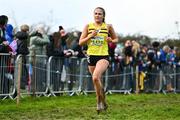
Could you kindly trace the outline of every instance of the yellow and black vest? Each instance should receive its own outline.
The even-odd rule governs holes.
[[[88,48],[87,53],[88,55],[103,56],[109,55],[108,52],[108,44],[106,40],[106,39],[108,36],[108,31],[107,24],[103,23],[102,24],[100,27],[96,27],[93,23],[90,23],[88,26],[88,35],[92,33],[92,31],[97,30],[98,32],[96,36],[92,38],[87,42]]]

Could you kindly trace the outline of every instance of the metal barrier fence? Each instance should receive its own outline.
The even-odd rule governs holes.
[[[175,90],[176,92],[180,92],[180,66],[176,66],[178,67],[175,67],[175,73],[177,74],[174,75],[175,77],[174,76],[175,80],[175,85],[176,83]]]
[[[152,92],[157,93],[161,91],[162,86],[161,81],[162,83],[162,71],[158,68],[160,67],[154,67],[150,69],[149,68],[146,74],[146,77],[144,83],[144,91],[147,92]]]
[[[57,57],[53,57],[51,56],[48,61],[48,87],[50,91],[50,94],[48,95],[59,95],[61,93],[68,93],[69,95],[73,95],[77,90],[79,86],[80,72],[80,67],[81,59],[75,58],[76,57],[67,58]]]
[[[121,93],[121,92],[125,94],[128,93],[129,95],[134,85],[135,75],[134,68],[130,65],[129,65],[122,67],[119,62],[113,62],[109,64],[111,65],[110,66],[108,70],[108,76],[107,74],[108,79],[107,84],[107,92],[112,93],[112,92],[116,92]]]
[[[178,74],[179,67],[176,68],[176,66],[168,64],[163,64],[163,66],[162,64],[160,68],[159,66],[154,67],[151,69],[147,71],[146,76],[144,82],[144,91],[147,92],[151,92],[156,93],[163,92],[165,94],[168,92],[178,92],[179,87],[178,83],[179,85],[179,72]]]
[[[17,63],[22,59],[21,65],[22,67],[22,72],[20,78],[21,83],[20,86],[21,91],[21,95],[33,94],[41,96],[42,95],[47,96],[47,82],[47,60],[48,60],[47,56],[43,55],[29,56],[23,56],[19,55],[16,60],[17,62],[15,63]],[[17,72],[16,73],[20,72],[19,69],[16,69]],[[15,80],[17,81],[17,77],[14,78],[16,78]]]
[[[14,78],[14,68],[15,62],[14,64],[15,58],[16,57],[9,55],[11,54],[6,54],[0,53],[0,98],[2,99],[6,99],[4,98],[11,97],[9,98],[13,99],[13,97],[15,90],[15,82],[13,76]]]
[[[28,95],[32,94],[40,96],[42,95],[47,96],[54,96],[59,95],[65,93],[69,95],[79,94],[82,93],[87,94],[94,91],[93,83],[91,79],[91,76],[88,70],[86,58],[80,58],[72,57],[68,58],[54,57],[46,58],[48,57],[42,55],[30,56],[22,56],[20,55],[15,58],[9,54],[0,54],[0,97],[3,99],[9,97],[13,99],[16,95],[18,74],[20,71],[20,84],[21,96]],[[138,90],[138,88],[146,92],[154,92],[158,93],[161,92],[166,93],[170,91],[173,92],[180,92],[180,67],[169,65],[165,65],[161,68],[156,67],[146,72],[146,76],[142,79],[142,74],[136,69],[130,65],[120,67],[120,63],[116,63],[111,63],[108,69],[102,77],[103,83],[107,93],[111,93],[115,92],[120,93],[129,94]],[[18,64],[21,64],[21,71],[17,68]]]
[[[176,73],[175,66],[170,64],[166,64],[162,65],[162,70],[161,68],[162,73],[161,77],[162,75],[162,83],[161,81],[162,85],[162,89],[161,87],[162,91],[162,92],[166,93],[167,92],[175,92],[176,90]]]

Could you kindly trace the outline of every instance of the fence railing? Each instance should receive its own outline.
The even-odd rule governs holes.
[[[18,88],[17,87],[17,82],[20,78],[20,93],[22,97],[26,95],[47,96],[54,96],[62,94],[66,94],[71,95],[78,94],[82,93],[87,94],[94,91],[93,83],[91,79],[91,76],[88,70],[86,58],[68,57],[70,58],[56,57],[48,57],[43,55],[29,56],[24,56],[20,55],[16,57],[9,54],[4,54],[0,53],[0,96],[2,100],[8,97],[12,99],[16,97]],[[166,93],[170,91],[173,92],[180,92],[180,68],[172,65],[165,65],[161,68],[157,67],[145,72],[139,72],[137,68],[139,68],[128,65],[122,67],[119,62],[112,62],[109,67],[107,71],[103,75],[102,79],[105,89],[107,93],[114,93],[112,92],[120,93],[129,94],[133,92],[137,92],[137,93],[141,91],[146,92],[152,92],[157,93],[161,92]],[[17,68],[19,63],[22,69]]]

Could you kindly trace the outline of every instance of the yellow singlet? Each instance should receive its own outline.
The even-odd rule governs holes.
[[[108,44],[106,40],[106,37],[108,37],[108,31],[107,24],[103,23],[102,24],[100,27],[93,26],[95,25],[92,23],[91,22],[88,26],[88,35],[92,33],[92,31],[97,30],[98,32],[96,36],[90,39],[87,43],[88,47],[87,54],[90,55],[101,56],[105,56],[109,55],[108,52]]]

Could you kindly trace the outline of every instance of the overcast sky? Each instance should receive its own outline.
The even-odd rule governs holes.
[[[111,23],[114,27],[116,32],[124,35],[131,34],[138,34],[138,33],[160,38],[167,37],[177,37],[177,27],[174,21],[178,21],[180,26],[180,0],[0,0],[1,5],[0,10],[0,14],[4,14],[8,15],[9,19],[9,23],[11,23],[15,26],[19,26],[25,23],[30,24],[28,25],[35,24],[42,22],[52,26],[52,31],[58,30],[58,25],[63,25],[66,29],[73,28],[82,31],[85,25],[86,24],[93,21],[93,11],[98,5],[104,8],[106,12],[106,23]]]

